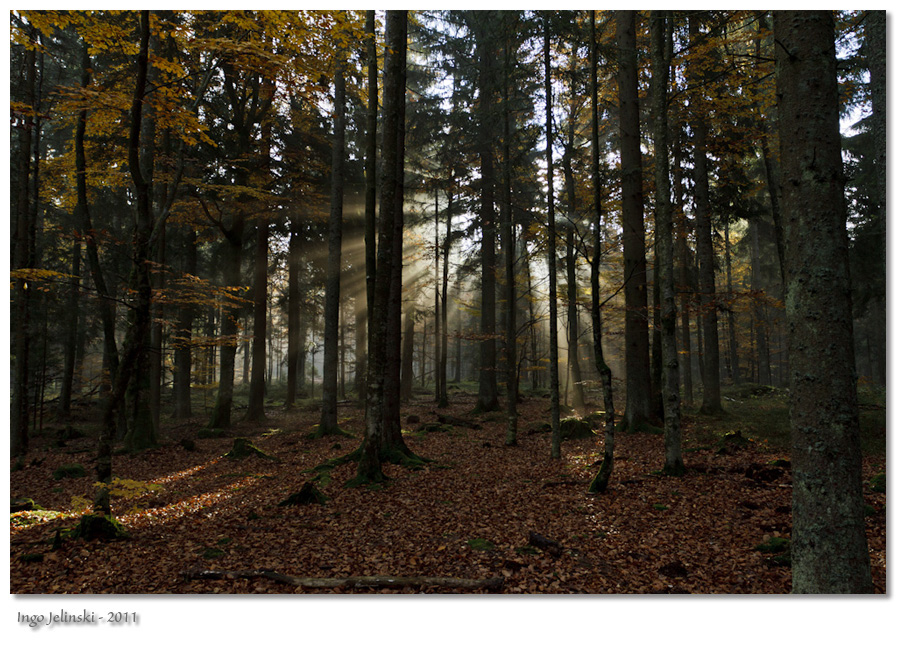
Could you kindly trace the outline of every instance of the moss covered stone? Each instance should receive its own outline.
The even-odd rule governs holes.
[[[560,421],[560,439],[565,440],[591,438],[595,436],[591,423],[583,419],[575,417],[569,417]]]
[[[727,433],[719,440],[717,454],[731,455],[744,448],[750,443],[750,440],[742,435],[740,431],[734,431],[736,432]]]
[[[245,459],[249,457],[258,457],[270,460],[275,460],[275,458],[267,454],[253,445],[249,439],[245,438],[235,438],[232,449],[223,457],[234,460]]]

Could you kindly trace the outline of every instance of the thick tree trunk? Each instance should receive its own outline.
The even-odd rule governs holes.
[[[629,430],[637,430],[649,423],[651,412],[651,397],[644,219],[643,208],[642,169],[638,93],[638,74],[635,29],[635,11],[616,11],[616,41],[619,54],[618,74],[622,191],[622,216],[626,320],[625,326],[626,400],[625,414],[622,427]]]
[[[404,130],[401,105],[405,100],[405,57],[406,11],[387,11],[384,74],[383,127],[380,219],[378,230],[377,265],[373,287],[373,299],[370,320],[370,344],[367,370],[366,429],[361,448],[356,478],[350,484],[363,484],[383,481],[385,477],[381,469],[385,402],[385,382],[389,301],[391,289],[393,261],[401,262],[402,258],[394,258],[393,245],[396,204],[399,199],[402,204],[402,161],[399,157],[400,149],[398,142]]]
[[[683,175],[681,163],[681,148],[680,139],[673,146],[674,167],[672,170],[674,191],[674,213],[676,232],[676,253],[678,257],[678,276],[677,291],[680,295],[681,347],[679,354],[681,359],[680,370],[683,386],[684,406],[693,407],[693,373],[691,349],[692,349],[690,324],[691,312],[691,262],[688,244],[688,232],[689,224],[684,210]]]
[[[782,195],[785,218],[786,268],[786,303],[791,371],[792,473],[793,480],[792,573],[793,593],[871,593],[873,589],[863,508],[861,456],[853,338],[839,118],[837,75],[833,19],[830,11],[775,11],[776,65],[782,172]]]
[[[572,107],[568,120],[567,141],[563,161],[563,165],[568,211],[568,222],[566,228],[566,271],[567,293],[566,297],[567,307],[567,360],[569,381],[572,385],[572,407],[579,412],[584,410],[584,391],[579,354],[580,331],[579,327],[575,244],[576,224],[576,187],[575,176],[572,165],[572,158],[575,148],[575,124],[577,117],[574,111],[574,96],[571,101]],[[573,55],[573,69],[576,61]]]
[[[66,326],[64,345],[64,358],[57,412],[58,418],[62,420],[68,419],[71,412],[71,404],[75,382],[75,372],[78,359],[77,355],[79,331],[82,317],[80,304],[81,292],[80,288],[82,247],[78,231],[81,227],[76,225],[75,236],[72,245],[72,260],[71,271],[73,277],[67,300]]]
[[[447,385],[448,377],[448,345],[449,341],[448,316],[449,261],[452,230],[452,210],[454,194],[454,178],[451,171],[450,185],[448,196],[445,237],[443,242],[442,253],[443,268],[441,290],[441,325],[442,332],[439,367],[439,372],[441,376],[441,387],[437,404],[440,409],[449,406]]]
[[[376,204],[377,192],[376,188],[377,152],[378,86],[377,80],[378,68],[375,26],[375,10],[367,10],[365,27],[366,41],[367,85],[366,133],[365,138],[365,255],[367,320],[367,355],[373,344],[372,334],[373,328],[371,320],[374,310],[374,289],[376,273],[376,241],[377,231]],[[365,393],[361,393],[361,399],[365,399]]]
[[[740,384],[742,380],[741,376],[734,311],[735,297],[732,276],[731,244],[730,239],[730,226],[726,218],[724,232],[726,279],[726,291],[728,295],[727,322],[729,345],[729,352],[730,374],[733,384]]]

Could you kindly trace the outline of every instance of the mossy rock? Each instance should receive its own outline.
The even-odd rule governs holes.
[[[198,433],[198,439],[219,439],[227,436],[227,432],[225,429],[217,428],[202,428]]]
[[[79,464],[67,464],[59,467],[52,473],[54,480],[60,480],[66,478],[80,478],[85,476],[86,472],[83,466]]]
[[[118,520],[110,516],[95,514],[86,514],[81,517],[78,525],[66,531],[65,538],[75,539],[80,538],[86,541],[101,539],[102,540],[121,540],[130,538],[128,533]]]
[[[591,438],[595,436],[592,426],[589,422],[583,419],[574,417],[569,417],[560,421],[560,438],[563,440],[580,439]]]
[[[874,492],[879,493],[886,493],[886,475],[883,471],[882,473],[877,474],[870,479],[869,482],[870,489]]]
[[[314,504],[325,505],[328,499],[310,480],[302,486],[300,491],[291,494],[284,500],[278,503],[278,506],[293,506]]]
[[[186,451],[191,452],[196,451],[197,447],[195,441],[189,438],[182,438],[179,443],[182,448]]]
[[[740,431],[734,431],[726,434],[719,440],[717,454],[731,455],[744,448],[750,444],[750,440],[742,435]]]
[[[603,427],[605,423],[606,415],[605,411],[595,411],[584,416],[582,419],[590,424],[593,429],[599,429]]]
[[[234,438],[232,449],[224,457],[235,460],[245,459],[251,457],[258,457],[270,460],[277,459],[267,454],[253,445],[249,438]]]

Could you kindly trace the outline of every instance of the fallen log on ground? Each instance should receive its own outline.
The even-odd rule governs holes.
[[[448,424],[452,426],[460,426],[476,430],[481,430],[481,424],[455,416],[442,414],[437,414],[438,421],[443,424]]]
[[[341,578],[316,578],[291,576],[265,569],[243,570],[195,570],[186,571],[182,573],[186,581],[195,580],[226,580],[264,578],[296,587],[316,589],[343,588],[394,588],[412,586],[455,588],[470,590],[484,589],[495,592],[501,590],[504,584],[504,577],[498,577],[487,579],[464,579],[448,577],[406,576],[393,577],[380,575],[374,576],[361,576]]]

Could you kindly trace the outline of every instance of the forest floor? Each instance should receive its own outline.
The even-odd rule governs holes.
[[[308,589],[261,577],[214,580],[189,579],[184,573],[202,570],[240,571],[266,569],[294,577],[340,578],[373,575],[486,579],[503,577],[502,593],[788,593],[792,575],[783,555],[761,552],[756,547],[791,535],[791,481],[786,440],[776,429],[786,427],[786,402],[774,391],[755,395],[749,390],[725,401],[730,413],[716,418],[687,414],[683,417],[686,475],[677,478],[658,475],[664,458],[662,435],[621,433],[616,439],[615,470],[606,494],[586,493],[602,453],[601,436],[564,441],[562,460],[550,460],[550,437],[538,424],[549,419],[549,400],[529,397],[522,401],[518,447],[504,447],[505,422],[501,413],[471,416],[474,398],[460,391],[449,409],[437,410],[430,398],[412,402],[402,410],[408,448],[431,461],[418,471],[385,464],[389,482],[375,487],[344,488],[355,473],[355,463],[338,466],[315,483],[328,498],[325,505],[278,506],[316,475],[311,469],[358,447],[363,428],[363,413],[354,403],[340,406],[341,425],[357,437],[311,439],[308,434],[320,416],[313,405],[289,411],[272,407],[264,424],[239,423],[223,438],[197,439],[205,419],[164,423],[162,446],[136,455],[116,454],[113,473],[127,481],[114,501],[114,512],[131,536],[126,540],[100,541],[67,540],[53,546],[56,529],[73,526],[91,492],[96,441],[90,437],[58,440],[61,428],[45,428],[21,468],[11,469],[11,498],[33,498],[44,510],[11,513],[10,593],[237,593],[348,592],[348,588]],[[886,493],[875,493],[867,482],[885,469],[883,406],[876,405],[876,450],[867,450],[863,469],[869,546],[876,591],[883,594],[886,583]],[[246,437],[275,460],[255,457],[238,460],[224,458],[236,437]],[[414,433],[422,423],[436,421],[438,412],[478,423],[479,429],[457,425],[442,432]],[[528,542],[531,531],[557,542],[562,551],[556,555]],[[78,462],[88,475],[54,479],[56,469]],[[377,592],[450,592],[455,589],[414,585]],[[724,434],[739,431],[750,443],[722,450]],[[92,416],[83,411],[72,426],[89,430]],[[194,450],[187,450],[180,440],[194,440]]]

